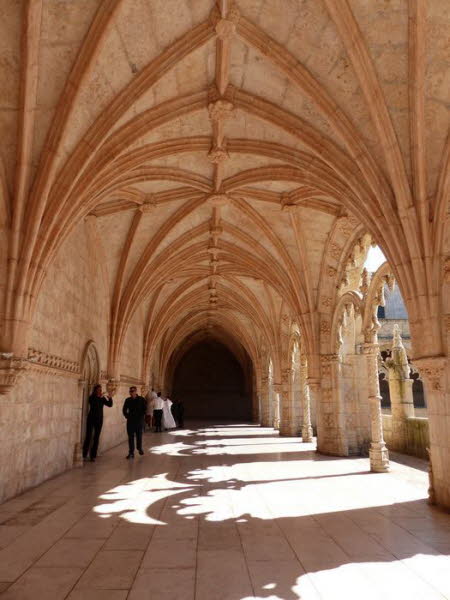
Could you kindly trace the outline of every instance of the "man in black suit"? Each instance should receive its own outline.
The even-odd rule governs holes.
[[[146,409],[146,403],[145,399],[137,394],[137,388],[133,386],[129,388],[130,396],[125,401],[123,407],[123,414],[127,420],[127,430],[129,446],[129,452],[126,458],[129,459],[134,458],[135,440],[136,436],[136,446],[140,455],[144,454],[142,447],[142,435],[143,425]]]

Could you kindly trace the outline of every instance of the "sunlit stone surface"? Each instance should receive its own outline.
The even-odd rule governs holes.
[[[146,456],[125,462],[125,444],[103,454],[96,463],[61,475],[0,506],[0,586],[5,600],[33,598],[83,600],[138,600],[150,598],[177,600],[289,600],[390,599],[426,600],[450,598],[450,515],[426,504],[428,482],[423,460],[393,456],[390,473],[370,473],[368,458],[337,458],[318,455],[313,444],[304,444],[297,438],[281,438],[270,428],[228,423],[217,426],[202,425],[173,433],[145,434]]]

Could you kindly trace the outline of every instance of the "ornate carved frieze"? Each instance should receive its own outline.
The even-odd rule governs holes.
[[[80,365],[78,362],[69,360],[59,356],[43,352],[33,348],[29,348],[28,353],[28,360],[31,366],[35,366],[43,368],[50,371],[62,371],[79,376],[80,374]]]

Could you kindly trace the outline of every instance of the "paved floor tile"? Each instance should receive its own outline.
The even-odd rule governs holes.
[[[450,597],[450,515],[426,503],[428,482],[424,461],[399,457],[388,474],[370,474],[368,459],[326,457],[315,453],[313,444],[302,444],[298,438],[280,438],[273,430],[256,426],[228,424],[214,426],[204,423],[194,428],[155,435],[147,432],[144,437],[146,455],[130,464],[125,459],[125,444],[104,453],[96,463],[65,473],[0,506],[0,591],[2,600],[145,600],[361,600],[443,600]]]

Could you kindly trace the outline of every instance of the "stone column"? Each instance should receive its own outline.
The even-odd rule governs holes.
[[[404,453],[407,449],[407,418],[414,416],[414,410],[412,386],[414,382],[409,378],[410,370],[405,349],[403,345],[398,325],[394,324],[392,354],[385,362],[389,375],[389,388],[391,404],[392,424],[392,441],[389,443],[391,448]]]
[[[293,412],[292,408],[293,382],[294,373],[293,369],[286,369],[282,375],[282,380],[280,404],[280,435],[285,436],[291,436],[296,434],[293,431]]]
[[[261,407],[260,422],[262,427],[271,427],[272,425],[270,417],[270,409],[269,386],[269,381],[268,377],[261,377],[261,388],[260,392],[261,400]]]
[[[321,355],[321,401],[319,406],[317,406],[318,422],[318,449],[321,453],[338,456],[348,456],[348,451],[344,423],[345,417],[345,413],[341,396],[340,375],[340,359],[338,354],[330,354],[326,355]]]
[[[379,350],[378,343],[365,343],[363,350],[367,357],[367,371],[369,400],[371,424],[371,441],[369,453],[371,471],[376,472],[385,472],[389,470],[389,455],[383,437],[383,431],[381,407],[381,398],[379,386],[378,371],[378,356]]]
[[[300,379],[301,397],[303,412],[302,435],[302,442],[307,443],[313,441],[313,431],[311,421],[311,411],[310,390],[307,378],[307,363],[306,358],[302,357],[300,365],[300,371],[299,375]]]
[[[430,437],[430,451],[429,451],[432,474],[430,483],[429,496],[431,502],[450,508],[450,471],[449,467],[450,455],[450,439],[446,423],[450,423],[450,361],[448,357],[442,356],[414,358],[414,364],[418,369],[424,383],[427,401]]]
[[[273,392],[272,403],[272,411],[273,425],[272,425],[274,429],[280,429],[280,409],[282,388],[282,384],[278,383],[273,383],[272,388]]]

